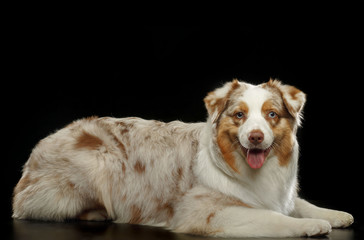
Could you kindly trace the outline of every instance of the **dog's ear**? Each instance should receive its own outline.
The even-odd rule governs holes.
[[[204,99],[205,105],[208,111],[208,113],[212,123],[216,123],[222,113],[226,108],[228,104],[229,100],[230,97],[233,91],[241,86],[242,85],[238,82],[239,81],[235,79],[231,82],[226,83],[223,87],[215,89],[214,91],[208,93],[208,94]]]
[[[280,92],[284,103],[289,113],[296,119],[298,125],[299,127],[301,122],[302,116],[302,112],[304,105],[306,101],[306,95],[300,90],[292,86],[282,84],[280,81],[271,79],[270,80],[267,84],[269,86],[277,88]]]

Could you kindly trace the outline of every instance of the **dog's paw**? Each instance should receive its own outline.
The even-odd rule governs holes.
[[[329,212],[325,214],[325,220],[329,221],[329,222],[333,228],[344,228],[350,226],[354,221],[354,219],[352,215],[348,213],[342,211],[330,210]]]
[[[321,236],[329,234],[332,231],[331,226],[329,222],[324,220],[318,219],[302,219],[301,231],[300,236],[305,236],[309,237],[316,236]]]

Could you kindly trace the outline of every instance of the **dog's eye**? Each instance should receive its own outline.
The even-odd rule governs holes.
[[[272,111],[268,113],[268,117],[273,119],[273,118],[277,117],[277,113],[276,113],[273,111]]]
[[[244,117],[244,113],[243,112],[239,112],[235,114],[236,118],[241,119]]]

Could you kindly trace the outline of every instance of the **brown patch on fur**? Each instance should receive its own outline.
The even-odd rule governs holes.
[[[246,119],[247,114],[248,116],[249,109],[248,105],[244,102],[240,102],[242,103],[239,103],[238,107],[236,107],[233,113],[232,119],[237,127],[239,127]],[[241,112],[245,115],[241,118],[237,118],[236,114],[240,112]]]
[[[126,201],[127,197],[126,193],[124,193],[121,198],[121,201],[124,202]]]
[[[128,156],[126,152],[126,149],[122,142],[119,141],[116,137],[117,136],[113,136],[114,141],[115,141],[117,146],[121,151],[122,152],[125,159],[127,160],[128,158]]]
[[[161,209],[165,210],[167,212],[167,216],[170,220],[174,215],[174,209],[171,203],[168,202],[164,204],[161,207]]]
[[[133,124],[126,124],[126,123],[122,121],[118,121],[116,122],[117,126],[121,128],[120,130],[120,134],[123,135],[127,134],[129,132],[129,128],[133,127]]]
[[[281,83],[280,81],[276,79],[270,78],[268,82],[264,84],[263,83],[263,88],[265,88],[265,86],[271,87],[274,88],[280,88],[278,87],[282,84]]]
[[[222,155],[225,161],[235,172],[239,172],[237,168],[236,167],[234,152],[238,146],[236,142],[237,134],[238,130],[238,126],[232,121],[231,117],[226,117],[222,119],[221,119],[217,128],[217,143],[220,149]]]
[[[123,135],[129,132],[130,131],[126,128],[125,128],[121,130],[120,133],[122,135]]]
[[[287,166],[290,161],[293,150],[293,146],[292,129],[289,124],[287,119],[280,119],[279,123],[274,127],[272,129],[275,137],[273,145],[273,149],[278,158],[279,162],[281,166]]]
[[[75,148],[86,148],[91,150],[95,150],[99,148],[103,143],[103,141],[99,138],[83,130],[81,134],[82,135],[79,135],[76,141]]]
[[[160,213],[161,212],[165,212],[168,218],[171,219],[174,215],[174,210],[173,205],[172,203],[167,201],[167,202],[162,201],[162,199],[158,198],[156,199],[157,205],[157,206],[156,210],[159,215]]]
[[[266,83],[262,85],[263,88],[268,89],[271,91],[278,92],[281,97],[283,101],[285,106],[292,117],[296,117],[296,113],[300,111],[304,104],[305,100],[305,94],[301,91],[293,86],[288,85],[284,85],[279,81],[275,79],[271,79]],[[291,97],[293,101],[299,101],[298,105],[297,103],[295,107],[295,108],[291,105],[286,97],[288,95]],[[299,95],[302,94],[300,99]]]
[[[247,104],[243,101],[239,103],[239,106],[236,112],[239,112],[240,111],[244,113],[244,114],[248,114],[249,110],[249,108]]]
[[[30,185],[34,185],[42,178],[40,177],[34,177],[36,178],[32,178],[30,184]]]
[[[240,206],[249,208],[253,208],[252,207],[238,199],[234,197],[228,196],[221,194],[198,194],[200,195],[195,195],[194,198],[198,200],[204,200],[208,199],[212,202],[214,203],[218,203],[219,206]]]
[[[104,121],[104,120],[108,118],[99,118],[97,122],[98,126],[101,128],[109,135],[116,146],[121,152],[126,160],[128,159],[128,157],[125,146],[124,145],[113,132],[113,130],[115,127],[115,125],[111,125]],[[119,122],[118,125],[123,124],[125,124],[121,122]]]
[[[206,198],[210,196],[209,194],[198,194],[200,195],[195,195],[194,198],[197,199],[201,199]]]
[[[232,90],[234,90],[240,87],[240,83],[239,83],[238,79],[233,79],[231,87]]]
[[[209,115],[215,114],[213,113],[217,110],[217,115],[213,121],[215,124],[219,120],[221,113],[225,110],[228,105],[229,99],[233,92],[241,86],[237,79],[235,79],[230,83],[230,88],[225,96],[218,98],[216,95],[215,91],[209,92],[207,96],[204,99],[205,105],[208,111]]]
[[[234,171],[239,173],[238,169],[236,167],[235,158],[233,154],[233,151],[231,147],[231,143],[230,142],[226,136],[221,136],[223,137],[219,137],[217,141],[222,154],[224,159],[226,162]]]
[[[92,121],[99,118],[98,116],[90,116],[83,119],[87,121]]]
[[[297,94],[301,92],[300,90],[296,88],[291,86],[288,92],[290,96],[291,96],[293,100],[297,100],[298,98],[297,99]]]
[[[69,181],[68,180],[67,184],[69,187],[73,189],[74,187],[75,189],[75,184]]]
[[[31,183],[31,179],[30,179],[29,175],[26,175],[22,177],[19,181],[14,189],[14,196],[21,192],[28,187]]]
[[[247,204],[243,202],[238,199],[230,197],[228,197],[228,200],[226,206],[240,206],[249,208],[253,208]]]
[[[183,176],[183,169],[184,168],[180,167],[177,169],[176,176],[177,182],[181,181],[181,180]]]
[[[164,206],[165,210],[166,208],[168,218],[171,219],[174,215],[174,209],[172,204],[170,203],[166,203]]]
[[[279,113],[283,112],[277,109],[273,104],[271,100],[268,100],[263,104],[262,109],[262,114],[265,118],[270,124],[272,126],[276,125],[279,119],[280,116],[281,118],[281,114]],[[278,114],[276,115],[278,116],[273,117],[275,118],[271,118],[267,115],[272,111]]]
[[[123,155],[126,160],[128,159],[128,155],[127,155],[125,146],[124,145],[113,133],[110,129],[106,129],[106,130],[108,134],[109,135],[110,135],[117,148],[121,151]]]
[[[145,165],[144,165],[139,161],[137,161],[134,166],[135,171],[140,174],[144,173],[145,171]]]
[[[294,127],[294,123],[293,118],[288,111],[283,105],[282,99],[277,96],[272,99],[265,102],[264,103],[262,107],[262,113],[264,117],[265,115],[266,120],[273,126],[279,124],[280,119],[287,119],[289,124],[289,126],[292,130]],[[271,118],[267,115],[272,111],[273,111],[279,115],[274,118]]]
[[[206,223],[209,224],[210,224],[212,218],[214,217],[216,213],[214,211],[213,213],[209,214],[206,220]]]
[[[28,159],[27,166],[28,166],[30,170],[35,170],[39,169],[39,161],[32,156],[30,156],[29,161]]]
[[[131,208],[131,220],[130,218],[129,223],[134,224],[138,224],[142,222],[143,220],[142,216],[142,212],[140,208],[138,206],[134,205]]]
[[[70,159],[63,157],[61,158],[60,158],[57,160],[63,164],[68,165],[70,164]]]
[[[14,189],[13,195],[13,199],[12,203],[13,205],[13,209],[22,207],[25,200],[32,194],[33,190],[28,191],[24,192],[24,194],[20,199],[16,197],[19,194],[27,189],[28,187],[36,185],[37,183],[40,179],[40,177],[31,178],[29,174],[27,174],[23,176],[22,177],[17,184]]]
[[[126,166],[124,162],[122,162],[122,171],[124,175],[126,171]]]

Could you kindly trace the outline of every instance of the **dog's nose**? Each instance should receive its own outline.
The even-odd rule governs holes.
[[[251,143],[255,145],[257,145],[262,142],[263,142],[264,138],[264,133],[259,130],[254,130],[252,131],[251,131],[248,138]]]

